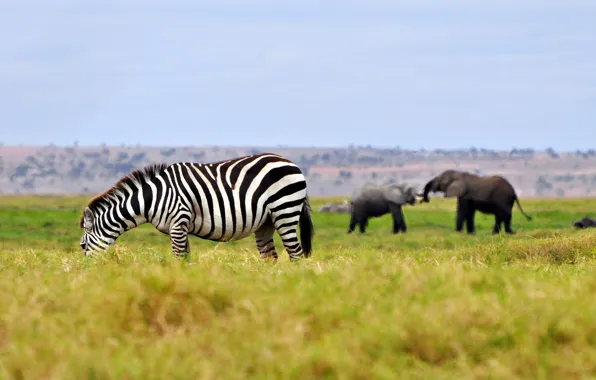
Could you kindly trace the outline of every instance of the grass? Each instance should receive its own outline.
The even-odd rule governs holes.
[[[405,235],[392,235],[389,215],[371,221],[366,235],[347,235],[348,216],[313,213],[316,233],[312,258],[291,264],[276,237],[280,258],[278,264],[260,261],[252,238],[223,244],[191,238],[191,258],[182,261],[171,256],[168,237],[145,225],[124,234],[113,249],[101,256],[85,258],[80,250],[78,220],[87,197],[7,197],[0,199],[0,378],[51,379],[278,378],[389,378],[452,379],[581,378],[596,377],[596,230],[575,231],[570,224],[596,208],[595,199],[522,200],[525,211],[535,218],[529,222],[514,210],[514,236],[491,236],[492,218],[478,214],[476,236],[454,233],[454,201],[440,199],[405,209],[409,230]],[[312,199],[314,211],[328,199]]]

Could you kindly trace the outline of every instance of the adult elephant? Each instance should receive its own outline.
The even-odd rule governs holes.
[[[378,217],[391,212],[393,220],[393,233],[406,232],[407,227],[401,206],[407,204],[413,205],[416,201],[416,190],[412,187],[408,187],[404,185],[392,184],[385,184],[381,185],[368,183],[357,188],[353,193],[351,197],[351,215],[348,233],[352,233],[358,224],[361,233],[365,232],[370,217]]]
[[[520,210],[527,220],[533,220],[523,210],[513,187],[506,179],[499,175],[481,176],[467,172],[452,170],[446,170],[429,181],[425,186],[421,202],[429,202],[428,193],[433,192],[443,192],[445,197],[457,197],[456,231],[461,232],[465,221],[468,234],[473,234],[475,230],[474,217],[476,211],[495,215],[495,224],[492,231],[495,235],[501,231],[501,225],[504,224],[506,234],[513,234],[511,227],[512,212],[513,204],[517,203]]]

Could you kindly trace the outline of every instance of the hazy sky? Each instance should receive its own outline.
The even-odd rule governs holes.
[[[338,146],[351,144],[411,148],[498,148],[527,147],[566,150],[596,148],[596,0],[422,0],[300,1],[182,0],[78,0],[1,0],[0,13],[0,142],[7,144],[78,144],[175,145],[261,145]]]

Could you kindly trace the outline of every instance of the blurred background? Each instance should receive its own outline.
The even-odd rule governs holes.
[[[445,168],[458,168],[485,174],[497,172],[508,177],[522,196],[588,196],[596,181],[595,127],[596,123],[596,3],[592,1],[481,1],[307,1],[143,1],[3,0],[0,9],[0,193],[74,193],[102,191],[131,170],[157,161],[213,161],[254,152],[271,151],[289,156],[306,171],[313,195],[342,195],[365,181],[422,183]]]

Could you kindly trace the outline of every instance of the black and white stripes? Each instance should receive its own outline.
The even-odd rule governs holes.
[[[254,233],[257,245],[262,257],[278,258],[273,242],[273,233],[277,231],[292,261],[311,254],[313,230],[304,175],[294,163],[276,154],[264,153],[232,159],[222,162],[201,164],[188,162],[175,163],[171,165],[159,164],[135,171],[124,177],[110,189],[92,200],[85,209],[80,225],[85,231],[80,243],[86,254],[108,247],[125,231],[148,221],[160,231],[170,236],[174,255],[189,253],[188,234],[215,241],[226,241],[242,239]],[[300,224],[300,243],[297,234],[298,224]]]

